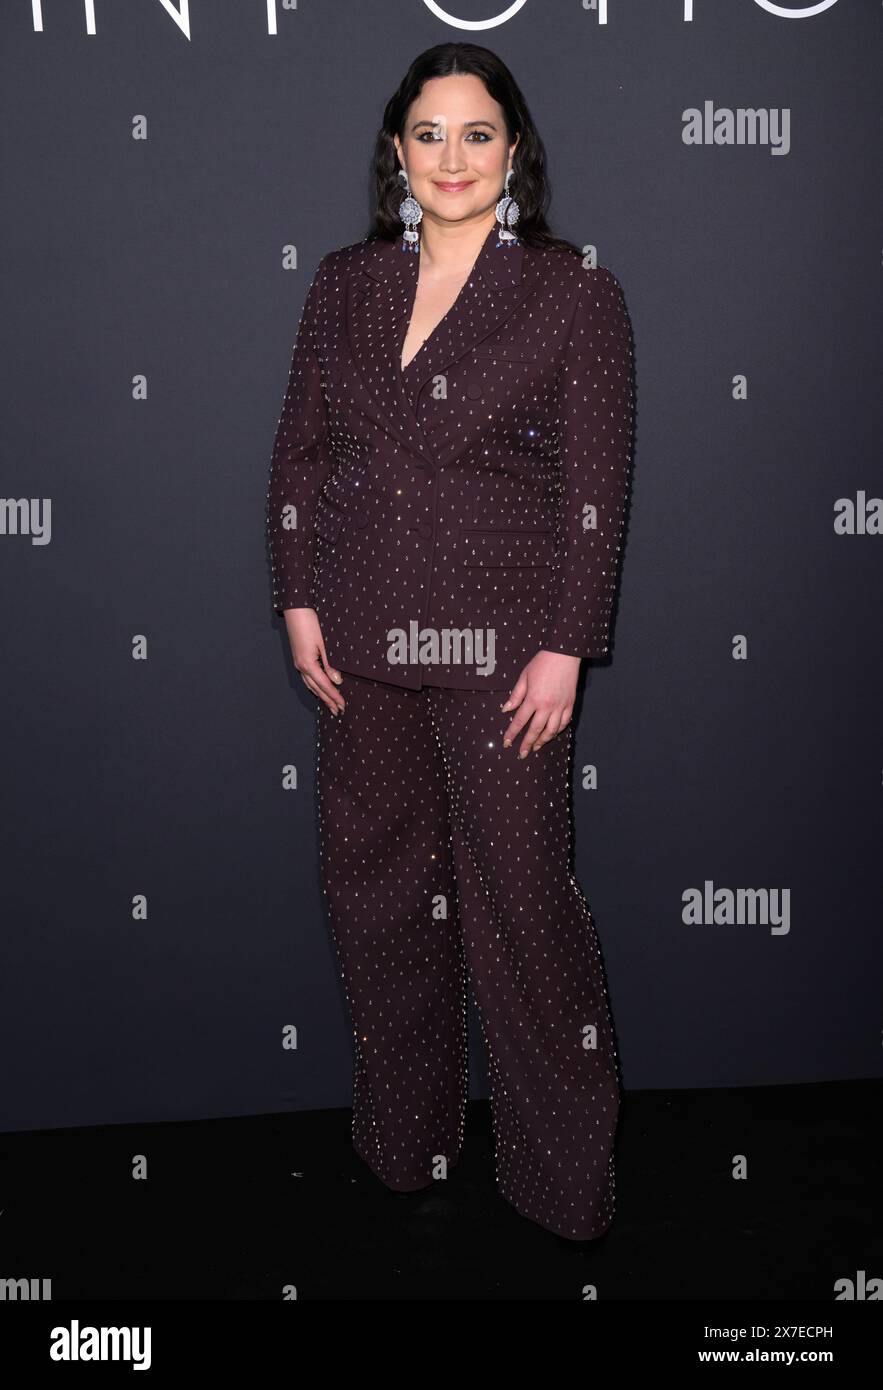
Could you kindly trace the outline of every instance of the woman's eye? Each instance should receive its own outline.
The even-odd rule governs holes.
[[[444,137],[439,133],[427,130],[422,132],[416,137],[419,142],[424,143],[438,141],[442,141]],[[492,137],[486,132],[476,130],[469,133],[467,137],[473,143],[487,143]],[[481,137],[477,140],[471,140],[472,136]]]

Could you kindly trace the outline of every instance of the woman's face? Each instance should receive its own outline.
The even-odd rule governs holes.
[[[402,141],[394,137],[400,163],[407,171],[411,192],[424,209],[424,216],[448,223],[472,220],[493,209],[502,194],[505,178],[517,141],[508,145],[502,107],[489,95],[481,79],[471,74],[429,79],[407,114]]]

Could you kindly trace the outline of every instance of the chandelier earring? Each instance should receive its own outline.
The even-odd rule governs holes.
[[[399,180],[404,180],[404,186],[406,195],[399,207],[398,214],[405,226],[401,247],[402,251],[412,251],[419,254],[419,235],[416,229],[423,216],[423,210],[420,204],[411,194],[409,181],[406,169],[400,168],[398,176]]]
[[[515,245],[519,244],[517,235],[511,230],[518,220],[520,211],[517,203],[509,194],[509,184],[514,172],[510,168],[506,175],[504,193],[496,206],[495,215],[499,224],[498,233],[497,247]]]

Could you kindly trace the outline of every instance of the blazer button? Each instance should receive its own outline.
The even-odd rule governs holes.
[[[480,384],[476,382],[472,382],[467,385],[466,390],[466,396],[470,399],[477,399],[481,398],[483,394],[483,390]]]
[[[367,513],[361,510],[358,510],[353,513],[353,520],[355,525],[359,527],[363,527],[368,524],[369,519]]]
[[[422,538],[427,539],[431,537],[433,533],[433,529],[432,526],[424,522],[418,524],[417,531]]]

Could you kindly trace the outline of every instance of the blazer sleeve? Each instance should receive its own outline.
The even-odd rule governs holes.
[[[286,390],[274,438],[266,505],[266,526],[271,562],[274,611],[281,614],[286,608],[309,607],[315,507],[318,494],[331,469],[332,456],[329,441],[329,427],[315,338],[322,277],[326,257],[317,269],[306,298],[294,343]]]
[[[541,649],[584,657],[601,657],[609,652],[610,622],[623,536],[634,422],[633,364],[630,321],[621,286],[612,272],[602,266],[584,270],[560,375],[559,416],[560,509],[557,545]]]

